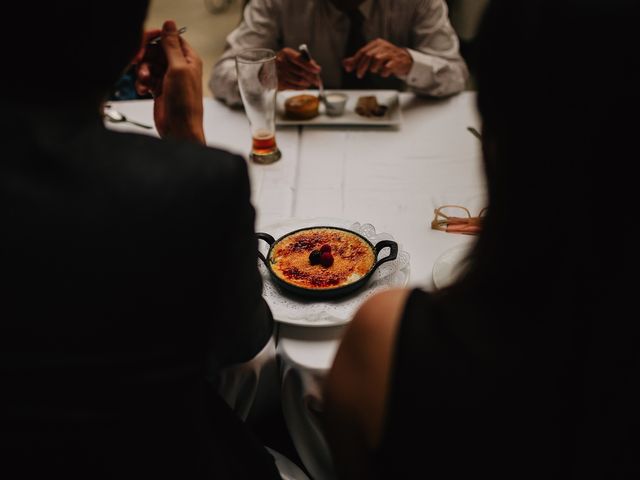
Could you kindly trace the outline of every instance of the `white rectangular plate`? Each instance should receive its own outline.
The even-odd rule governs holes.
[[[285,116],[284,102],[290,97],[302,94],[318,95],[318,90],[309,90],[305,91],[283,91],[278,93],[276,103],[276,125],[312,125],[345,126],[349,125],[356,126],[398,126],[402,120],[398,91],[392,90],[325,90],[326,95],[334,92],[346,94],[348,98],[344,114],[336,117],[326,116],[324,105],[320,105],[319,109],[320,115],[308,120],[292,120]],[[375,95],[379,104],[388,106],[387,112],[381,117],[365,117],[356,113],[355,109],[359,96]]]

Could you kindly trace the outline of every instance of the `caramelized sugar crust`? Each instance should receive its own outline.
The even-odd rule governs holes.
[[[375,262],[375,253],[369,244],[357,235],[341,230],[326,228],[315,228],[306,230],[293,234],[279,242],[273,250],[270,258],[272,269],[277,276],[288,283],[308,289],[322,289],[335,288],[353,283],[368,273]],[[309,259],[310,253],[314,250],[318,250],[325,244],[330,245],[334,261],[333,266],[311,265]]]

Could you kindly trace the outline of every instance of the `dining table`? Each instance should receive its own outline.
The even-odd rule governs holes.
[[[375,291],[386,288],[412,288],[435,289],[451,279],[433,281],[434,268],[453,258],[448,252],[464,252],[473,244],[474,236],[442,232],[430,228],[435,208],[444,205],[462,205],[475,214],[486,205],[486,187],[484,179],[480,141],[468,128],[482,131],[474,91],[467,91],[444,99],[422,98],[408,92],[399,93],[400,122],[393,125],[280,125],[275,136],[283,158],[268,166],[248,161],[253,203],[256,209],[256,230],[277,236],[297,228],[316,225],[335,225],[363,231],[370,239],[389,238],[398,243],[403,260],[363,287],[362,291],[347,298],[323,302],[298,299],[272,285],[267,271],[262,267],[265,283],[265,296],[279,325],[272,345],[265,349],[264,358],[276,356],[277,387],[264,387],[259,371],[268,361],[244,368],[254,385],[252,398],[244,401],[234,394],[229,395],[246,417],[259,388],[279,388],[283,414],[290,435],[299,457],[310,477],[317,479],[335,479],[330,453],[322,428],[324,382],[353,313]],[[243,111],[232,109],[214,99],[204,98],[204,127],[208,145],[238,153],[247,159],[251,146],[250,126]],[[112,102],[112,107],[136,122],[153,124],[153,100]],[[157,136],[156,130],[123,123],[107,123],[109,128]],[[240,391],[236,381],[232,391]]]

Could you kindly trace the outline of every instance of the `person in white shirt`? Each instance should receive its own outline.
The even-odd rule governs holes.
[[[227,38],[226,50],[214,67],[209,84],[214,96],[230,105],[240,105],[241,101],[238,90],[234,59],[240,51],[250,48],[269,48],[277,52],[277,65],[280,90],[314,88],[320,75],[326,88],[388,88],[402,90],[406,87],[419,94],[439,97],[454,94],[464,89],[468,75],[467,67],[459,52],[459,41],[449,21],[447,4],[441,0],[251,0],[245,8],[242,22]],[[298,45],[306,43],[314,60],[309,62],[304,60],[298,50]]]

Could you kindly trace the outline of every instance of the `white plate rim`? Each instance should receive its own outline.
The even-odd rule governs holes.
[[[441,289],[453,283],[456,279],[459,273],[459,268],[463,259],[472,247],[472,243],[463,243],[454,246],[444,251],[435,261],[432,270],[432,277],[433,283],[436,289]]]

